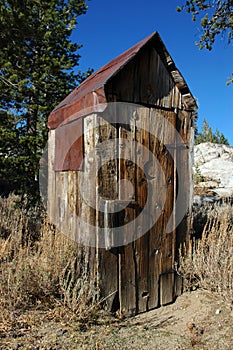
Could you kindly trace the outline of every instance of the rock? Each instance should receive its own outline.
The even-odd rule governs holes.
[[[224,145],[209,143],[203,143],[198,145],[194,146],[194,172],[198,170],[198,178],[202,178],[202,181],[194,185],[194,193],[192,219],[192,228],[191,237],[195,237],[195,239],[201,239],[204,228],[210,217],[214,215],[214,210],[223,211],[230,205],[233,205],[233,147]]]
[[[194,200],[193,202],[194,206],[199,206],[209,204],[213,204],[219,200],[220,198],[221,197],[213,196],[207,196],[209,195],[204,196],[196,195],[195,197],[194,195]]]
[[[217,195],[221,197],[229,196],[233,196],[233,147],[225,145],[212,143],[206,142],[208,143],[202,143],[194,147],[194,173],[197,166],[201,175],[204,179],[204,181],[200,182],[197,187],[201,189],[205,189],[207,193],[211,189]]]
[[[186,325],[187,327],[190,331],[194,329],[196,327],[194,323],[192,322],[188,322]]]

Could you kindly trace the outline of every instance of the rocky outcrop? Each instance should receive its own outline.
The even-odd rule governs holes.
[[[229,206],[233,206],[233,147],[219,144],[209,143],[202,143],[194,147],[194,166],[193,170],[194,174],[194,196],[192,216],[192,232],[191,237],[199,240],[202,236],[203,230],[206,224],[216,211],[222,210],[226,210]]]
[[[229,197],[233,196],[233,147],[225,145],[212,143],[206,142],[208,143],[202,143],[194,147],[194,177],[197,181],[194,186],[194,191],[195,195],[204,195],[225,197]]]

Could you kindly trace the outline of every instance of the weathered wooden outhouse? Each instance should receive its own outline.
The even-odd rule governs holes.
[[[127,315],[132,315],[172,302],[181,291],[181,285],[175,271],[179,246],[189,240],[190,215],[192,196],[192,188],[191,183],[193,123],[197,107],[194,99],[185,81],[165,47],[157,31],[134,46],[90,76],[58,105],[49,117],[49,130],[48,153],[49,158],[48,179],[48,212],[51,219],[62,231],[77,241],[84,256],[82,260],[99,289],[101,298],[105,298],[105,305],[111,310],[119,309]]]

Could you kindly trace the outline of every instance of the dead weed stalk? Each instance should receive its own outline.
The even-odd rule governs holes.
[[[79,260],[80,254],[80,250],[75,242],[59,232],[52,227],[45,218],[41,226],[40,231],[36,240],[34,234],[32,240],[27,232],[31,229],[28,224],[28,219],[23,209],[14,208],[14,196],[11,196],[7,199],[0,199],[0,213],[1,217],[0,230],[0,320],[4,321],[8,317],[7,315],[33,307],[47,304],[50,308],[58,303],[69,310],[76,315],[81,316],[88,310],[94,311],[94,306],[97,300],[98,292],[94,282],[88,274],[87,268]],[[30,238],[25,240],[25,235]]]
[[[185,259],[180,253],[180,266],[179,271],[185,280],[186,289],[191,290],[200,287],[217,293],[231,303],[233,302],[233,207],[229,204],[220,205],[216,204],[214,206],[209,208],[208,219],[204,227],[201,239],[193,241],[193,247],[192,252],[188,253]]]

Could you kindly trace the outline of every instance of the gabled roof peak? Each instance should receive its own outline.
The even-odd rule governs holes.
[[[94,105],[101,104],[103,105],[107,103],[104,88],[107,82],[114,76],[129,62],[137,55],[140,50],[146,46],[149,42],[153,42],[157,51],[161,58],[164,64],[184,98],[184,102],[187,109],[195,110],[197,107],[196,102],[189,89],[183,77],[177,68],[161,39],[157,31],[150,35],[132,47],[121,54],[99,69],[90,76],[64,99],[52,112],[49,117],[49,128],[54,129],[64,122],[70,120],[83,116],[82,111],[84,110],[89,111]]]

